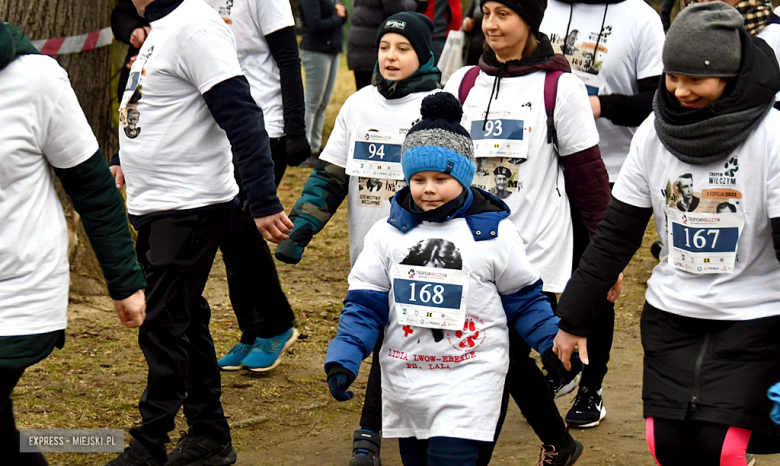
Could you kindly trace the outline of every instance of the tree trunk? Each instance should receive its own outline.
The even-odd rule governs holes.
[[[98,30],[110,26],[110,14],[115,5],[115,0],[0,0],[0,18],[22,28],[31,40],[58,38],[78,35]],[[113,45],[81,53],[59,55],[55,57],[62,67],[67,71],[74,90],[104,154],[110,156],[116,148],[117,142],[111,121],[111,100],[113,87],[109,83],[111,76],[110,52]],[[64,207],[71,241],[69,258],[71,262],[71,290],[80,295],[106,293],[101,270],[77,215],[73,210],[72,205],[57,180],[57,190]]]

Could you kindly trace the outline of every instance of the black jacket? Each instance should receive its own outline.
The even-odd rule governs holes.
[[[117,4],[111,15],[111,25],[112,31],[116,39],[124,43],[129,44],[131,35],[135,29],[149,25],[149,21],[138,15],[137,11],[131,0],[118,0]],[[120,101],[129,75],[129,69],[125,67],[121,71],[117,89],[117,95]],[[129,62],[130,58],[138,54],[139,49],[130,46],[124,63]]]
[[[300,45],[301,49],[310,51],[335,54],[341,53],[343,46],[343,26],[347,20],[347,16],[341,18],[336,14],[334,0],[297,0],[302,23],[302,39]]]
[[[347,62],[350,70],[372,72],[377,59],[376,37],[379,27],[385,19],[394,14],[404,11],[419,11],[418,5],[427,5],[427,2],[419,3],[415,0],[354,0],[351,25],[348,37],[347,48]]]

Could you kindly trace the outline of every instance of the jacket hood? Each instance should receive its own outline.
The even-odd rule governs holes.
[[[498,236],[498,225],[501,220],[509,216],[510,210],[506,203],[488,192],[472,186],[463,207],[457,211],[445,221],[457,218],[465,218],[476,242],[491,239]],[[386,222],[405,234],[423,222],[415,215],[401,206],[404,202],[408,202],[408,198],[411,194],[408,185],[393,197],[389,216]]]

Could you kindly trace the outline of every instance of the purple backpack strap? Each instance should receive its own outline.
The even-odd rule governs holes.
[[[547,117],[547,142],[554,144],[556,151],[558,146],[557,135],[554,123],[554,112],[557,93],[558,81],[563,72],[564,71],[554,71],[546,73],[544,88],[544,95],[545,109]]]
[[[466,72],[460,84],[458,92],[458,97],[462,106],[468,96],[470,91],[474,86],[477,78],[479,74],[480,70],[478,66],[474,66]]]

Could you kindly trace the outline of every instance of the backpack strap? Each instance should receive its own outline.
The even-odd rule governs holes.
[[[458,92],[458,97],[462,106],[468,96],[470,91],[474,86],[477,78],[479,74],[480,70],[478,66],[472,66],[465,74],[460,84]]]
[[[547,142],[553,144],[557,151],[558,144],[557,135],[554,122],[554,112],[556,101],[558,81],[563,72],[561,71],[553,71],[547,73],[545,77],[544,94],[545,109],[547,117]]]
[[[771,12],[770,14],[769,21],[764,25],[773,24],[780,24],[780,16],[773,12]]]

